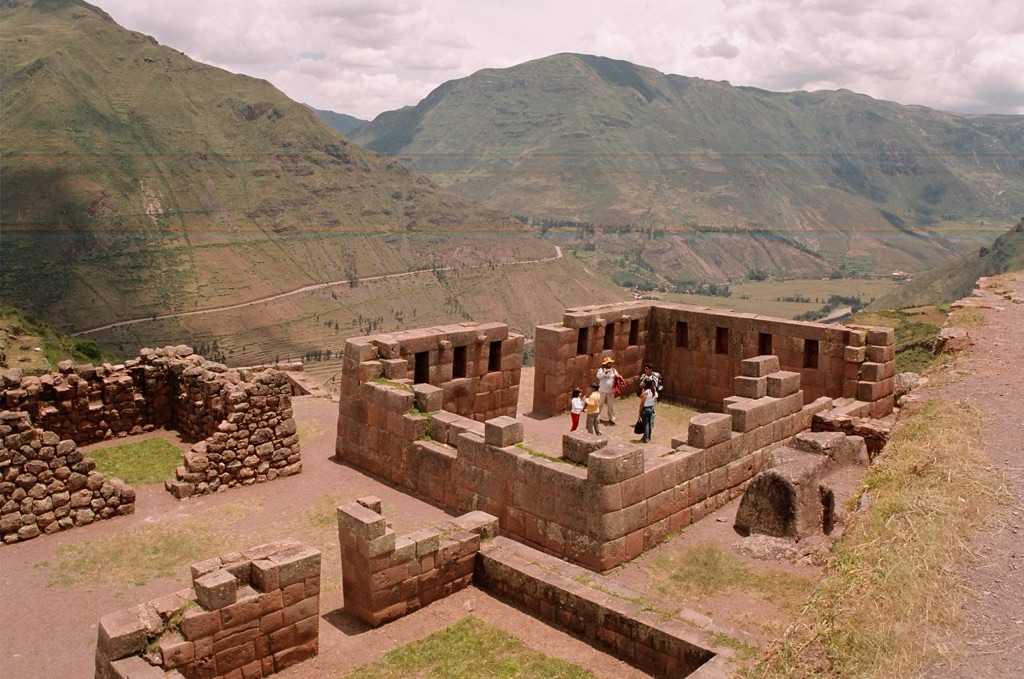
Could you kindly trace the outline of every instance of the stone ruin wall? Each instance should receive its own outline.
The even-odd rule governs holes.
[[[72,440],[60,438],[56,433],[33,427],[27,412],[0,411],[0,541],[9,544],[92,523],[99,520],[134,512],[135,491],[116,478],[107,481],[102,474],[96,473],[93,459],[84,457]]]
[[[602,572],[634,558],[671,534],[708,514],[741,494],[744,484],[765,466],[768,446],[810,428],[813,416],[832,407],[827,397],[805,406],[794,375],[777,370],[777,357],[749,359],[743,370],[766,383],[775,380],[774,395],[758,399],[736,398],[727,412],[696,415],[682,441],[674,439],[671,453],[647,457],[643,447],[633,444],[609,444],[607,439],[576,432],[563,436],[564,457],[587,465],[556,461],[532,454],[525,444],[522,423],[506,415],[482,423],[441,410],[441,389],[425,384],[363,382],[353,397],[340,399],[336,453],[341,459],[450,508],[465,512],[479,510],[497,517],[502,530],[526,544]]]
[[[94,674],[96,679],[140,679],[144,677],[187,679],[261,679],[317,655],[319,647],[320,552],[293,540],[282,540],[194,564],[191,568],[193,587],[104,617],[99,621]]]
[[[409,380],[407,360],[381,358],[375,338],[360,338],[347,344],[335,450],[340,459],[458,511],[480,510],[498,517],[501,529],[526,544],[599,571],[614,568],[733,499],[766,464],[768,447],[808,429],[834,409],[835,399],[827,393],[809,400],[802,383],[810,375],[817,394],[827,387],[854,394],[839,405],[845,417],[865,417],[892,412],[893,333],[890,329],[850,329],[779,321],[779,326],[741,315],[705,312],[704,327],[720,327],[721,317],[747,323],[758,321],[751,332],[808,325],[806,332],[819,339],[816,369],[783,370],[783,343],[773,338],[772,354],[734,361],[727,353],[713,379],[732,381],[728,392],[718,392],[724,412],[696,415],[687,433],[673,440],[671,454],[646,457],[643,448],[632,445],[608,445],[607,440],[581,433],[563,437],[563,457],[586,467],[532,455],[523,439],[522,425],[507,414],[481,422],[445,410],[445,387]],[[538,330],[538,359],[534,397],[555,393],[567,404],[569,391],[559,392],[552,384],[570,388],[572,370],[588,370],[597,359],[588,355],[545,364],[546,349],[575,352],[580,345],[576,331],[551,327]],[[670,307],[663,317],[649,313],[650,306],[618,305],[639,318],[626,318],[624,338],[636,340],[616,360],[627,365],[641,365],[650,346],[652,316],[660,326],[692,321],[691,308]],[[694,358],[690,364],[665,369],[667,394],[680,398],[677,390],[701,363]],[[742,333],[729,333],[743,348]]]
[[[379,498],[370,496],[337,508],[342,563],[345,610],[374,627],[393,621],[473,583],[545,621],[565,629],[620,659],[656,676],[687,677],[705,679],[725,676],[733,650],[716,646],[714,633],[726,633],[743,640],[746,636],[693,611],[655,612],[640,606],[640,594],[598,575],[496,535],[498,519],[481,511],[472,512],[439,526],[396,536],[383,515]]]
[[[644,362],[652,362],[664,378],[664,398],[720,410],[726,399],[737,394],[734,378],[740,375],[741,360],[762,355],[778,356],[781,370],[798,373],[806,404],[821,397],[848,398],[868,405],[855,413],[865,417],[881,417],[891,412],[895,363],[894,333],[890,328],[865,328],[792,321],[681,304],[628,303],[566,310],[562,323],[536,327],[536,372],[534,386],[534,412],[550,416],[565,412],[573,388],[590,384],[603,358],[612,357],[631,388],[635,388]]]
[[[469,322],[351,339],[346,342],[340,388],[343,399],[355,395],[361,383],[376,380],[407,380],[432,385],[440,389],[444,410],[481,421],[503,415],[516,416],[525,337],[510,332],[508,326],[500,323],[477,323]]]
[[[13,533],[23,539],[37,536],[33,524],[42,532],[59,530],[91,521],[85,507],[84,489],[101,494],[88,500],[95,519],[130,510],[120,508],[134,505],[123,485],[97,481],[92,461],[74,450],[74,446],[148,432],[161,427],[179,429],[185,437],[196,441],[166,487],[177,498],[209,493],[225,488],[271,480],[301,472],[300,448],[291,406],[291,385],[284,373],[270,368],[232,369],[196,355],[186,346],[142,350],[139,357],[118,365],[74,365],[69,361],[60,362],[59,371],[39,376],[26,375],[16,368],[3,372],[0,407],[13,413],[10,423],[26,418],[17,435],[27,440],[4,440],[5,451],[0,459],[0,490],[7,526],[13,530],[2,532],[5,539]],[[71,451],[48,459],[31,458],[18,450],[25,445],[48,456],[55,446]],[[77,512],[73,515],[46,506],[57,501],[63,507],[65,492],[82,494],[71,497]],[[26,527],[14,531],[14,506],[15,501]],[[46,501],[35,484],[45,484],[52,499]],[[26,497],[39,502],[29,508]],[[35,483],[29,484],[28,473],[34,473]]]

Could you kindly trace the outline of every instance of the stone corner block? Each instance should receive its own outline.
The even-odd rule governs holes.
[[[270,556],[269,560],[278,565],[279,579],[279,586],[283,588],[294,583],[303,581],[308,578],[320,576],[321,552],[314,548],[304,545],[289,549]]]
[[[506,416],[501,416],[486,421],[484,436],[486,444],[497,447],[503,448],[523,442],[524,438],[523,426],[521,422],[514,418]]]
[[[703,413],[692,417],[689,423],[687,445],[696,448],[708,448],[730,439],[732,428],[732,415],[721,413]]]
[[[384,536],[387,530],[386,519],[378,513],[358,503],[350,503],[336,508],[339,532],[361,540],[371,540]]]
[[[145,626],[142,620],[132,610],[121,610],[102,617],[99,623],[97,647],[109,660],[115,660],[142,653],[145,649],[147,642],[147,635]]]
[[[778,371],[767,376],[767,391],[766,395],[775,398],[782,398],[797,393],[800,389],[801,381],[801,377],[800,373],[788,371]]]
[[[459,517],[454,520],[455,524],[464,530],[477,534],[484,539],[493,538],[497,536],[499,527],[497,518],[479,510],[470,512]]]
[[[222,569],[206,574],[193,582],[197,601],[205,610],[216,610],[232,604],[236,601],[238,581],[229,571]]]
[[[590,454],[588,459],[587,478],[594,483],[605,485],[616,483],[642,474],[644,470],[644,449],[635,445],[621,443],[607,446]]]

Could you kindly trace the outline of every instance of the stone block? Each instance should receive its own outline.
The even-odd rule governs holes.
[[[379,497],[371,495],[357,498],[356,502],[360,505],[378,514],[382,514],[382,501]]]
[[[866,341],[868,345],[884,346],[893,345],[895,342],[895,329],[886,327],[870,327],[867,332]]]
[[[794,394],[799,391],[801,378],[800,373],[787,371],[778,371],[767,376],[766,381],[767,382],[766,395],[775,398],[780,398]]]
[[[733,418],[731,414],[719,413],[704,413],[693,416],[689,423],[687,445],[696,448],[708,448],[729,439],[731,435]]]
[[[197,579],[193,583],[196,594],[196,600],[205,610],[216,610],[235,603],[236,599],[238,582],[234,575],[225,569],[221,569],[207,574]]]
[[[106,615],[100,620],[98,630],[97,648],[109,660],[117,660],[133,655],[141,654],[145,649],[147,642],[147,632],[142,620],[133,612],[129,610],[123,610]]]
[[[590,481],[602,485],[621,482],[627,479],[638,476],[644,472],[644,457],[643,448],[628,444],[613,444],[591,453],[588,459],[587,477]]]
[[[868,346],[866,349],[865,357],[868,362],[878,363],[882,363],[895,360],[895,350],[894,345],[890,345],[884,346]]]
[[[865,361],[866,349],[864,346],[846,346],[844,349],[844,361],[848,363],[859,363]]]
[[[345,536],[351,536],[358,540],[368,541],[384,536],[387,531],[386,521],[383,516],[357,503],[352,503],[337,507],[337,514],[339,533],[342,538],[342,544],[345,544]]]
[[[576,431],[563,434],[562,439],[562,453],[563,457],[579,464],[587,465],[587,459],[592,452],[599,450],[607,445],[607,439],[592,435],[585,432]]]
[[[751,399],[758,399],[767,395],[767,377],[754,377],[738,376],[734,378],[734,385],[735,395]]]
[[[435,413],[443,409],[444,390],[439,387],[424,383],[412,385],[415,393],[414,404],[417,409],[423,412]]]
[[[481,511],[473,511],[456,518],[453,522],[462,529],[478,535],[484,539],[496,537],[498,533],[498,519],[491,515]]]
[[[278,566],[279,586],[283,588],[294,583],[306,580],[307,578],[316,577],[320,574],[321,555],[320,551],[308,546],[297,546],[271,555],[268,559]]]
[[[870,402],[875,401],[893,394],[894,386],[894,378],[889,378],[876,382],[872,382],[862,381],[858,382],[857,395],[858,400]]]
[[[385,359],[380,361],[383,371],[383,376],[388,379],[395,380],[403,380],[408,378],[408,363],[405,359],[399,358]]]
[[[484,433],[485,442],[492,446],[503,448],[523,442],[524,438],[522,423],[512,417],[502,416],[485,421]]]
[[[779,357],[774,355],[766,355],[742,360],[740,365],[741,369],[741,376],[748,377],[765,377],[769,374],[780,371]]]
[[[895,373],[895,361],[889,361],[882,363],[865,362],[861,366],[861,371],[860,376],[862,381],[875,382],[894,377]]]

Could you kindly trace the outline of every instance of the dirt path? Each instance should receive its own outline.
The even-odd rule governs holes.
[[[984,451],[994,470],[1005,475],[1015,499],[1013,503],[1000,511],[994,522],[973,540],[970,547],[978,560],[961,572],[974,600],[967,610],[963,628],[950,635],[944,661],[926,676],[936,679],[1004,679],[1018,679],[1024,675],[1024,506],[1024,304],[1012,302],[1001,296],[991,295],[974,298],[985,319],[984,326],[968,329],[975,345],[957,360],[956,370],[967,372],[952,383],[928,392],[943,398],[967,401],[985,413]],[[1012,289],[1018,298],[1024,299],[1024,273],[988,284],[989,289],[1004,287]]]

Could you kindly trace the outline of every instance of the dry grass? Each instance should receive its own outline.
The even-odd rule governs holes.
[[[139,526],[87,542],[69,544],[56,550],[60,561],[48,575],[49,586],[84,586],[123,585],[127,582],[140,587],[155,578],[183,576],[189,565],[212,556],[249,546],[251,535],[232,530],[232,525],[260,509],[257,502],[236,502],[181,519]],[[39,564],[45,569],[49,564]]]
[[[858,677],[885,678],[914,676],[932,659],[939,636],[958,622],[965,595],[950,566],[972,558],[965,542],[971,533],[982,525],[1000,503],[1010,500],[997,473],[985,466],[980,450],[982,414],[968,404],[931,400],[907,409],[892,439],[866,477],[862,490],[871,503],[865,511],[854,514],[849,530],[837,544],[836,553],[818,589],[797,620],[749,676],[768,678],[795,677]]]
[[[550,657],[529,648],[513,636],[496,627],[472,617],[467,617],[448,628],[389,652],[381,661],[361,667],[347,675],[345,679],[405,679],[411,677],[438,679],[593,679],[595,675],[580,667],[559,659]]]
[[[985,326],[987,322],[984,314],[980,309],[969,307],[952,310],[948,322],[948,326],[952,327],[971,328],[979,328]]]

